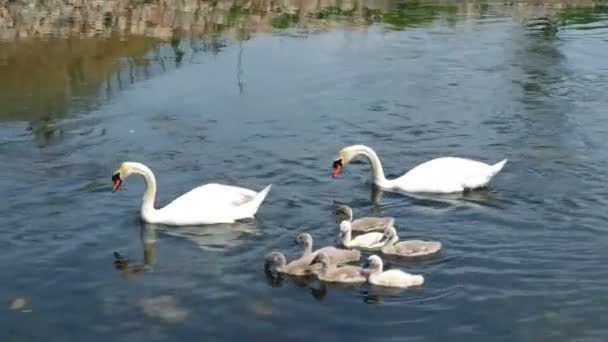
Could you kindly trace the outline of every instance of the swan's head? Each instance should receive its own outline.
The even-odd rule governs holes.
[[[302,234],[298,234],[296,238],[296,242],[301,245],[307,247],[312,246],[313,241],[311,235],[307,233],[300,233]]]
[[[353,219],[353,212],[351,208],[349,206],[345,205],[338,205],[336,209],[336,214],[338,215],[342,214],[346,215],[346,219],[349,221],[352,221]]]
[[[330,260],[328,256],[325,253],[321,252],[322,253],[318,253],[314,259],[310,262],[309,266],[314,265],[319,263],[320,264],[324,266],[326,266],[330,264]]]
[[[382,240],[385,240],[392,244],[396,243],[399,239],[395,228],[393,227],[387,227],[384,232],[384,234],[382,238]]]
[[[377,272],[382,271],[383,267],[383,263],[381,258],[377,255],[371,255],[368,259],[366,264],[365,267],[369,269],[373,272]]]
[[[272,252],[266,256],[265,259],[265,269],[268,270],[273,266],[277,268],[281,268],[285,266],[286,265],[286,261],[285,257],[282,253],[278,252]]]
[[[355,155],[354,151],[351,146],[342,149],[338,152],[338,156],[334,160],[332,168],[332,176],[337,177],[342,170],[343,166],[349,163],[353,159]]]
[[[377,158],[374,151],[369,147],[365,145],[351,145],[341,149],[338,153],[337,157],[334,159],[332,176],[337,177],[340,173],[344,165],[345,165],[351,162],[353,158],[360,154],[366,155],[369,158],[373,157]]]
[[[112,175],[112,179],[113,185],[112,192],[114,192],[120,187],[123,182],[132,172],[134,167],[133,166],[131,162],[123,162],[116,168]]]

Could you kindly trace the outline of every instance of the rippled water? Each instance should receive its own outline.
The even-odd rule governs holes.
[[[599,9],[590,13],[573,11],[546,18],[520,21],[499,13],[472,15],[460,13],[452,20],[431,20],[395,30],[383,23],[303,33],[292,28],[253,35],[246,41],[217,38],[156,43],[132,37],[122,41],[110,37],[104,53],[85,55],[99,45],[77,40],[23,60],[0,54],[2,101],[0,108],[0,176],[2,225],[0,236],[2,341],[77,340],[123,341],[264,339],[271,340],[443,341],[447,339],[474,341],[604,341],[608,335],[604,317],[608,314],[607,188],[608,20]],[[282,250],[291,258],[299,252],[293,241],[297,232],[311,232],[317,246],[334,243],[337,228],[334,203],[349,203],[357,215],[394,215],[401,237],[440,240],[444,247],[439,255],[410,261],[388,258],[389,265],[426,276],[424,287],[403,291],[299,283],[288,278],[277,282],[265,277],[262,258],[271,250]],[[201,182],[220,182],[261,189],[270,182],[274,185],[254,224],[175,228],[146,226],[137,219],[144,181],[133,177],[115,194],[110,193],[112,169],[123,160],[143,161],[155,171],[159,184],[158,207]],[[434,156],[457,155],[494,163],[508,156],[509,162],[487,190],[456,196],[407,196],[372,193],[367,163],[348,164],[340,178],[330,178],[331,164],[338,149],[355,142],[376,148],[391,178]],[[114,267],[114,250],[129,258],[134,268],[122,272]],[[3,41],[5,53],[45,42]],[[23,310],[9,309],[16,297],[26,300]]]

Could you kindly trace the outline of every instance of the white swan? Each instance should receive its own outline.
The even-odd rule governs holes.
[[[371,162],[373,181],[380,189],[387,191],[394,191],[434,193],[453,193],[478,188],[485,187],[489,182],[504,166],[507,161],[507,158],[493,165],[489,165],[481,162],[468,159],[453,157],[442,157],[428,161],[417,166],[398,178],[390,180],[386,179],[380,160],[375,152],[370,147],[363,145],[351,145],[340,150],[337,157],[334,161],[332,176],[337,177],[340,173],[344,165],[348,164],[356,155],[363,155]]]
[[[320,262],[321,266],[320,269],[316,269],[310,272],[316,275],[319,280],[327,282],[348,283],[364,283],[367,279],[367,272],[359,266],[348,265],[338,266],[330,261],[330,259],[326,254],[321,252],[311,261],[310,265],[313,266]]]
[[[346,205],[339,205],[336,212],[344,212],[347,216],[347,220],[351,222],[351,230],[354,232],[362,232],[381,231],[385,231],[389,227],[393,227],[395,220],[393,217],[361,217],[353,221],[353,213],[352,208]]]
[[[141,217],[145,222],[178,226],[183,225],[192,225],[222,223],[232,223],[240,219],[253,218],[270,190],[271,184],[259,192],[239,187],[212,183],[200,186],[182,195],[160,209],[155,209],[154,205],[156,194],[156,180],[152,171],[142,163],[134,162],[123,162],[114,172],[112,177],[113,185],[112,193],[116,191],[130,174],[138,174],[144,177],[146,184],[141,210]]]
[[[386,233],[376,232],[371,232],[356,236],[353,240],[352,236],[351,223],[345,220],[341,222],[340,227],[339,238],[341,243],[344,247],[351,248],[361,248],[369,250],[374,250],[379,249],[389,240],[383,239]]]
[[[383,254],[410,257],[414,257],[428,255],[436,253],[442,248],[441,242],[437,241],[415,240],[410,240],[400,241],[395,228],[391,227],[385,231],[385,237],[389,242],[382,247],[381,250]]]
[[[357,250],[342,249],[332,246],[328,246],[312,251],[313,245],[313,240],[311,235],[307,233],[302,233],[297,235],[296,240],[303,248],[301,258],[309,257],[312,258],[316,257],[320,253],[326,254],[332,264],[343,264],[353,262],[357,262],[360,260],[361,252]]]
[[[424,282],[424,277],[421,275],[413,275],[398,269],[394,269],[383,271],[383,263],[381,258],[377,255],[373,255],[368,258],[367,267],[365,268],[369,271],[368,282],[374,285],[389,287],[406,288],[416,286],[421,286]]]

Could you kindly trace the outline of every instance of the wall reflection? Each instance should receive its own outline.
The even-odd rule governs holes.
[[[0,5],[0,40],[9,40],[43,35],[59,37],[78,36],[82,37],[105,36],[115,33],[123,35],[141,35],[168,40],[177,35],[202,35],[221,32],[243,39],[247,34],[285,28],[296,24],[301,27],[331,28],[338,24],[355,25],[365,25],[376,22],[386,23],[397,28],[425,23],[441,17],[449,18],[457,15],[472,16],[493,13],[508,14],[518,18],[542,17],[563,9],[583,7],[594,9],[606,8],[602,1],[586,0],[555,1],[521,1],[499,2],[484,1],[356,0],[236,0],[203,1],[197,0],[111,0],[93,3],[81,0],[45,0],[32,3],[24,0],[1,0]]]
[[[512,16],[534,31],[539,27],[553,35],[560,25],[587,23],[605,16],[608,10],[601,2],[589,0],[528,2],[444,1],[354,0],[223,0],[213,1],[187,0],[111,0],[100,2],[76,0],[48,0],[33,2],[22,0],[0,0],[0,100],[3,104],[0,114],[0,121],[29,121],[33,133],[40,132],[39,141],[51,141],[57,137],[54,130],[55,119],[71,112],[90,111],[103,100],[133,83],[179,66],[199,52],[217,54],[231,40],[240,42],[248,40],[256,33],[281,30],[302,36],[340,27],[364,27],[371,24],[381,24],[388,29],[404,29],[443,20],[450,24],[473,17],[499,14]],[[236,82],[240,92],[244,91],[241,47],[236,64]],[[541,22],[536,18],[549,18]]]

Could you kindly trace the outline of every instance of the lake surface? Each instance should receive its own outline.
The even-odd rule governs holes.
[[[207,24],[166,41],[163,22],[184,23],[168,15],[158,24],[130,22],[123,27],[101,10],[99,33],[64,27],[29,12],[4,30],[0,48],[0,187],[2,191],[0,241],[0,316],[2,341],[218,341],[258,339],[268,341],[605,341],[608,337],[608,248],[608,115],[608,11],[603,7],[562,8],[527,5],[499,6],[439,3],[357,2],[348,7],[303,1],[277,8],[259,1],[246,8],[220,2],[210,6]],[[335,203],[349,203],[357,215],[389,215],[395,217],[401,238],[434,239],[443,243],[441,254],[416,260],[387,259],[387,266],[425,275],[424,287],[397,292],[365,286],[349,287],[266,278],[262,258],[273,249],[285,252],[289,260],[300,252],[293,242],[299,232],[312,233],[316,247],[334,244],[338,228],[334,213]],[[144,180],[131,176],[117,193],[110,193],[113,168],[125,160],[142,161],[155,171],[159,185],[158,208],[194,186],[208,182],[235,184],[259,190],[271,182],[273,186],[254,223],[178,228],[145,225],[138,219]],[[339,178],[331,179],[331,164],[339,148],[357,142],[376,149],[389,176],[394,177],[431,158],[448,155],[468,157],[491,163],[509,157],[509,162],[488,189],[456,196],[406,196],[372,191],[367,162],[348,164]],[[114,267],[114,250],[131,261],[125,271]],[[133,10],[149,14],[151,5],[141,3]]]

